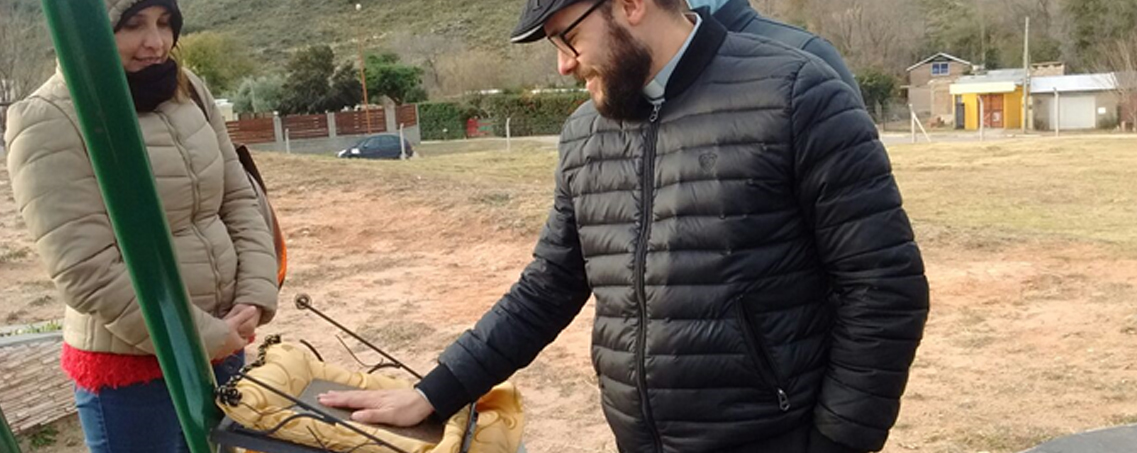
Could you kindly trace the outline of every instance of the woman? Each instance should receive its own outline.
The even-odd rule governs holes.
[[[100,453],[185,451],[185,443],[109,219],[78,127],[72,99],[59,72],[27,99],[11,106],[7,130],[8,162],[15,199],[51,276],[66,305],[62,367],[75,382],[79,413],[90,451]],[[277,288],[273,239],[260,212],[255,194],[234,150],[213,99],[195,76],[178,68],[170,54],[177,41],[183,20],[175,0],[106,0],[143,135],[197,327],[220,381],[226,380],[243,364],[243,350],[257,327],[271,319],[276,308]]]

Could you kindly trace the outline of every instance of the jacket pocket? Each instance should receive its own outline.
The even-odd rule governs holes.
[[[791,407],[787,392],[784,390],[786,386],[778,370],[764,338],[756,329],[754,320],[758,319],[751,315],[750,311],[743,302],[744,295],[740,295],[733,298],[731,304],[740,327],[745,337],[744,342],[747,348],[747,354],[759,374],[762,378],[766,387],[774,393],[779,409],[783,412],[789,411]]]

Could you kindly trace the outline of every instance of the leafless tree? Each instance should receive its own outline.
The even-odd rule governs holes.
[[[850,66],[857,69],[876,68],[899,76],[916,57],[917,47],[923,36],[922,14],[911,0],[878,0],[870,1],[848,0],[830,0],[821,4],[815,4],[812,14],[817,33],[829,40],[846,59]]]
[[[52,50],[46,28],[46,24],[41,15],[34,12],[18,8],[13,4],[1,4],[0,9],[0,132],[3,131],[6,120],[6,107],[29,94],[45,80],[52,67]]]
[[[1116,91],[1119,97],[1121,110],[1121,116],[1120,120],[1137,130],[1137,31],[1125,38],[1114,41],[1108,47],[1102,62],[1099,66],[1104,70],[1113,72],[1116,79]]]

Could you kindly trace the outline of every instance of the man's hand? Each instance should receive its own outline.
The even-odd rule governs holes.
[[[224,319],[230,325],[231,329],[237,330],[243,338],[251,338],[255,335],[255,331],[259,324],[261,317],[262,309],[258,306],[246,304],[236,304]]]
[[[352,415],[352,420],[360,423],[390,425],[400,427],[410,427],[420,424],[433,412],[433,408],[427,400],[415,389],[395,390],[329,392],[318,396],[318,401],[325,406],[357,410]]]

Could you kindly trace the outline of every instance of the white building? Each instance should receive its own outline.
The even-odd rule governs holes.
[[[1111,126],[1117,122],[1120,97],[1117,91],[1117,78],[1111,73],[1097,74],[1071,75],[1032,78],[1031,89],[1033,101],[1034,125],[1035,130],[1054,130],[1056,125],[1060,130],[1080,130],[1102,128]]]

